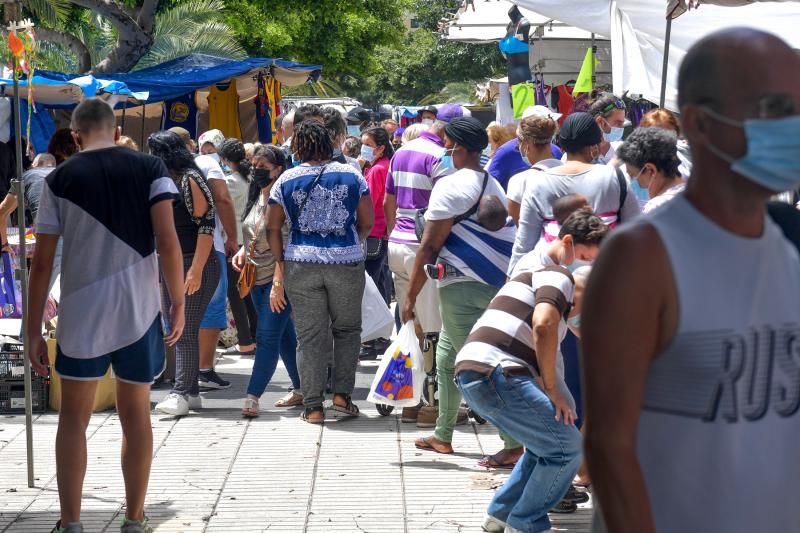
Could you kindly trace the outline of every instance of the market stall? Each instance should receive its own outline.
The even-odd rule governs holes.
[[[672,21],[666,75],[663,75],[666,46],[667,13],[674,15],[684,11],[687,3],[674,0],[668,4],[672,8],[665,12],[665,3],[646,0],[573,0],[566,2],[559,0],[513,0],[520,8],[534,9],[539,13],[552,17],[584,30],[610,36],[614,92],[618,94],[625,92],[641,95],[654,103],[660,101],[662,79],[665,83],[665,107],[677,111],[677,75],[680,63],[690,47],[706,35],[725,28],[744,26],[763,30],[779,36],[795,48],[800,49],[800,33],[796,29],[800,14],[800,2],[745,2],[734,0],[701,1],[700,9]]]

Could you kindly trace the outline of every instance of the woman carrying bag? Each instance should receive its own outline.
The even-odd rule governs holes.
[[[258,313],[255,360],[242,413],[246,417],[257,417],[259,413],[259,400],[275,372],[279,357],[283,360],[293,387],[288,394],[275,403],[275,407],[290,407],[302,404],[303,396],[299,393],[300,383],[296,359],[297,338],[291,315],[293,309],[285,299],[270,301],[273,288],[282,289],[283,272],[271,250],[267,238],[265,215],[272,186],[285,169],[286,161],[283,152],[277,147],[271,145],[257,147],[253,156],[252,189],[246,210],[247,214],[242,225],[243,245],[232,261],[234,269],[241,272],[238,287],[240,295],[250,294]]]

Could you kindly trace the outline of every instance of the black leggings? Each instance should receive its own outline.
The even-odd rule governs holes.
[[[230,260],[226,260],[226,264],[228,280],[227,293],[228,299],[237,330],[238,345],[252,345],[255,341],[257,322],[257,313],[249,293],[244,299],[239,297],[238,286],[239,272],[235,271]]]

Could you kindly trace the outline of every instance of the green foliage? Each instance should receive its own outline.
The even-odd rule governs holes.
[[[375,68],[374,49],[380,45],[390,45],[399,41],[403,32],[402,15],[409,5],[407,0],[227,0],[226,21],[231,27],[245,50],[253,56],[280,57],[324,66],[325,77],[362,76]]]

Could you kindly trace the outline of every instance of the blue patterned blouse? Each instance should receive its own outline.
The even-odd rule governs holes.
[[[290,227],[290,231],[284,254],[285,261],[334,264],[358,263],[365,259],[356,226],[358,205],[362,196],[369,195],[368,185],[363,177],[349,164],[331,162],[326,165],[318,184],[310,191],[311,185],[324,167],[302,165],[286,171],[272,188],[269,204],[281,204]],[[309,194],[302,213],[300,208]]]

